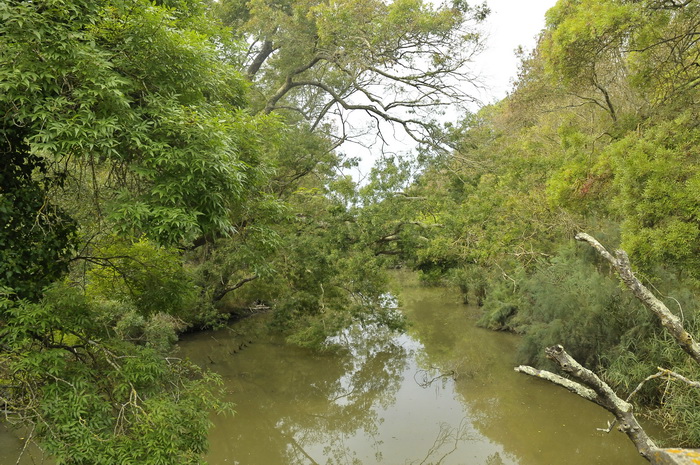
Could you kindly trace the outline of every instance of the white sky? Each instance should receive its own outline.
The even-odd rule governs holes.
[[[515,55],[515,49],[521,45],[527,50],[532,50],[536,43],[536,38],[544,26],[544,20],[545,12],[555,4],[557,0],[486,0],[491,12],[484,29],[487,35],[486,50],[476,58],[475,66],[490,89],[490,93],[483,98],[486,103],[492,103],[505,97],[510,89],[512,81],[516,77],[518,61]]]
[[[534,49],[537,37],[544,27],[545,21],[544,17],[547,10],[556,4],[556,0],[485,0],[492,12],[481,29],[486,35],[485,50],[474,59],[474,70],[481,80],[486,89],[478,98],[485,104],[493,103],[505,97],[511,89],[511,84],[516,76],[519,61],[514,52],[520,45],[527,51]],[[359,167],[351,173],[355,179],[361,182],[369,172],[380,153],[376,148],[366,148],[358,146],[349,146],[340,150],[361,158]],[[394,133],[395,138],[388,138],[390,146],[388,151],[399,154],[412,152],[416,143],[407,136]],[[470,0],[475,4],[484,0]]]

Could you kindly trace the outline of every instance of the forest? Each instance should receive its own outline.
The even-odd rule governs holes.
[[[663,425],[675,446],[700,447],[700,393],[692,383],[660,377],[638,385],[663,367],[687,380],[700,380],[700,368],[618,278],[615,267],[593,249],[574,240],[577,233],[588,232],[608,248],[624,248],[636,276],[678,317],[690,335],[700,330],[700,132],[700,4],[691,0],[561,0],[549,11],[535,50],[521,53],[519,73],[507,98],[469,112],[477,82],[468,65],[485,44],[479,26],[489,14],[488,6],[452,0],[440,4],[422,0],[2,0],[0,4],[0,396],[4,421],[24,429],[58,464],[199,464],[206,450],[210,410],[229,412],[233,407],[222,400],[220,377],[179,357],[172,350],[181,333],[220,326],[253,308],[271,312],[273,327],[295,345],[329,351],[328,339],[354,323],[403,330],[409,322],[386,302],[390,268],[411,268],[427,286],[455,285],[465,301],[481,306],[483,327],[521,334],[520,362],[555,371],[544,349],[558,343],[623,397],[634,392],[635,410]],[[385,154],[361,184],[348,173],[359,162],[351,147],[370,136],[383,148],[387,126],[400,129],[417,144],[414,158]],[[459,107],[459,119],[445,123],[443,115]]]

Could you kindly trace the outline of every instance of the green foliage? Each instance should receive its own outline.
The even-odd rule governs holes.
[[[122,242],[115,238],[109,238],[102,247],[95,247],[93,261],[98,261],[97,266],[92,266],[84,276],[88,283],[87,290],[88,294],[102,300],[113,300],[133,305],[140,316],[149,317],[159,312],[185,319],[196,297],[196,287],[183,267],[181,256],[171,249],[160,247],[145,238],[131,244]]]
[[[484,6],[471,6],[462,1],[433,4],[419,0],[398,0],[387,2],[376,0],[286,0],[280,1],[258,0],[223,0],[214,7],[225,23],[233,26],[235,35],[251,45],[242,63],[253,86],[251,105],[256,111],[281,114],[296,127],[302,122],[314,131],[339,144],[347,140],[362,140],[365,132],[353,127],[342,114],[358,111],[397,126],[416,140],[433,143],[429,136],[435,131],[434,117],[436,109],[471,99],[465,85],[474,81],[467,67],[472,53],[480,49],[480,37],[475,25],[484,19],[489,10]],[[377,123],[373,129],[381,131]]]
[[[3,2],[0,6],[0,151],[4,160],[0,172],[0,267],[2,295],[0,318],[2,396],[9,419],[28,428],[57,463],[200,463],[206,444],[209,410],[216,405],[216,379],[169,355],[177,333],[197,317],[191,313],[199,293],[174,245],[184,246],[202,235],[232,234],[234,215],[247,198],[256,198],[261,152],[260,133],[275,123],[269,118],[253,118],[244,111],[246,82],[223,57],[235,51],[199,1],[181,1],[174,5],[146,2],[60,0],[47,2]]]
[[[673,120],[659,124],[642,133],[633,133],[623,140],[609,147],[610,157],[616,174],[615,183],[620,194],[616,200],[624,219],[622,230],[623,247],[631,253],[637,262],[646,267],[658,263],[664,263],[684,269],[690,276],[696,276],[699,268],[697,244],[700,231],[697,226],[698,212],[698,190],[700,183],[696,153],[700,132],[689,123],[694,119],[693,112],[687,112]]]
[[[547,12],[546,17],[549,34],[543,43],[542,51],[546,54],[552,73],[558,77],[573,81],[584,79],[595,79],[595,64],[606,54],[617,53],[636,17],[637,9],[630,3],[618,0],[561,0]]]
[[[60,207],[52,203],[48,197],[50,190],[61,183],[61,179],[48,176],[46,164],[41,158],[30,153],[29,148],[23,139],[23,131],[13,128],[0,132],[0,155],[4,161],[0,168],[0,287],[10,287],[20,298],[36,298],[44,287],[57,278],[68,269],[68,259],[75,244],[76,223]]]
[[[697,116],[698,112],[697,35],[700,6],[696,2],[560,0],[547,14],[547,24],[536,50],[523,59],[516,86],[506,99],[445,127],[440,136],[454,151],[436,158],[423,157],[424,169],[404,191],[421,200],[419,209],[397,212],[405,222],[429,216],[441,226],[401,251],[400,257],[428,281],[456,283],[469,301],[484,304],[480,325],[493,329],[522,333],[521,360],[544,366],[544,347],[560,343],[584,365],[604,372],[607,382],[627,394],[661,366],[698,378],[682,352],[620,284],[607,265],[572,243],[574,233],[587,231],[609,246],[618,244],[629,253],[637,275],[679,314],[694,335],[697,331],[698,255],[698,151]],[[667,381],[646,383],[637,400],[670,426],[680,443],[697,445],[700,428],[695,412],[698,394],[686,385]]]
[[[221,60],[221,52],[203,18],[173,15],[172,10],[145,2],[55,2],[48,8],[22,2],[5,3],[0,12],[5,45],[0,52],[2,94],[0,98],[3,127],[23,126],[22,138],[33,152],[45,157],[54,171],[90,176],[95,198],[104,197],[107,205],[95,205],[98,215],[104,212],[120,234],[146,234],[166,244],[189,241],[202,234],[232,232],[230,210],[241,201],[250,172],[256,166],[257,126],[265,123],[239,111],[244,102],[244,81],[233,67]]]
[[[116,317],[116,306],[88,298],[74,288],[55,285],[39,303],[2,299],[4,324],[1,335],[6,347],[1,370],[9,382],[9,418],[16,416],[36,425],[34,433],[59,464],[81,464],[135,462],[149,464],[184,463],[201,463],[201,454],[206,448],[209,409],[227,407],[216,400],[215,389],[219,380],[178,359],[167,357],[171,344],[162,342],[167,324],[162,322],[163,317],[154,316],[144,330],[142,339],[137,341],[124,331],[123,325],[109,325],[109,320]]]
[[[515,277],[509,276],[510,279],[491,279],[488,283],[488,292],[485,297],[483,304],[483,313],[478,322],[478,325],[493,330],[502,330],[518,332],[526,332],[525,328],[514,325],[513,318],[521,308],[525,308],[528,304],[520,290],[518,285],[523,279],[523,270],[519,270],[515,273]]]
[[[639,305],[630,294],[620,287],[616,279],[606,273],[601,273],[592,260],[589,251],[585,254],[570,248],[562,251],[542,265],[521,284],[525,305],[521,306],[512,324],[528,328],[521,351],[521,358],[528,363],[542,364],[544,360],[544,348],[565,341],[567,351],[584,365],[593,368],[601,365],[600,356],[615,347],[623,335],[649,319],[643,317]]]
[[[335,335],[353,323],[386,325],[393,329],[402,327],[402,319],[386,306],[385,297],[388,287],[388,280],[382,268],[383,260],[381,255],[375,254],[365,241],[362,222],[355,217],[356,211],[318,190],[299,190],[293,199],[297,220],[290,224],[293,234],[283,234],[280,246],[281,256],[276,263],[276,275],[268,292],[272,291],[268,298],[276,308],[274,324],[288,332],[292,341],[303,346],[321,347],[329,336]]]

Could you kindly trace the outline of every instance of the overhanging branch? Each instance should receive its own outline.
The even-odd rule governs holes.
[[[256,274],[245,278],[241,280],[232,286],[226,287],[220,291],[211,299],[215,302],[217,302],[224,298],[227,294],[241,287],[247,283],[259,278],[259,275]]]
[[[652,292],[648,290],[634,274],[631,268],[629,258],[626,252],[620,249],[616,251],[614,256],[609,252],[593,237],[585,233],[580,233],[575,236],[576,240],[587,243],[611,264],[626,286],[632,291],[633,295],[643,303],[647,309],[657,316],[661,324],[677,342],[681,348],[700,364],[700,346],[691,334],[686,331],[679,317],[672,313],[665,304],[658,299]]]

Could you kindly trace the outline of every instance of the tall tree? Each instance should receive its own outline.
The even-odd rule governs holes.
[[[195,286],[174,246],[185,247],[198,237],[232,235],[236,217],[257,194],[261,130],[268,124],[265,117],[254,118],[245,112],[245,79],[221,57],[230,50],[228,41],[208,15],[204,2],[183,2],[48,0],[35,2],[9,1],[0,3],[0,150],[4,159],[0,171],[0,240],[3,246],[0,285],[0,391],[7,418],[26,426],[58,463],[200,463],[206,442],[208,408],[218,403],[210,393],[215,377],[204,375],[184,361],[169,357],[170,345],[194,306]]]
[[[489,12],[484,5],[473,7],[459,0],[435,6],[421,0],[398,0],[391,2],[372,0],[301,0],[276,2],[261,0],[246,2],[239,0],[226,0],[220,3],[222,15],[250,45],[243,65],[250,80],[254,83],[255,106],[264,113],[281,112],[306,122],[312,131],[321,130],[339,143],[358,134],[353,132],[347,112],[359,111],[375,122],[375,129],[379,129],[379,120],[401,126],[409,136],[424,143],[434,130],[433,121],[438,109],[464,101],[475,101],[472,92],[478,82],[467,65],[481,47],[481,39],[475,27]]]

